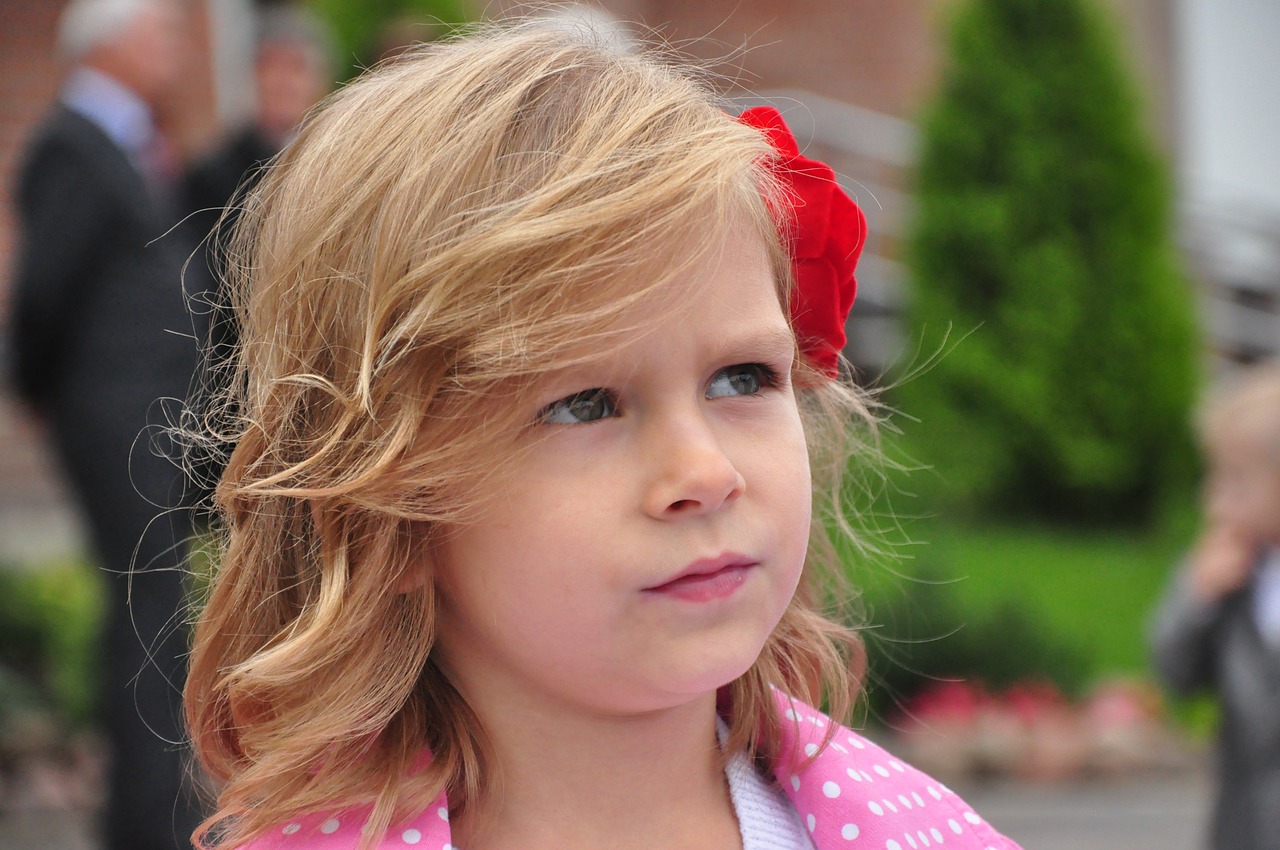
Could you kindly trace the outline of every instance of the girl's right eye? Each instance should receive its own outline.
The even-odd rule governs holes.
[[[549,424],[578,424],[592,422],[616,416],[618,407],[616,399],[610,391],[602,388],[594,388],[569,395],[546,406],[541,412],[540,421]]]

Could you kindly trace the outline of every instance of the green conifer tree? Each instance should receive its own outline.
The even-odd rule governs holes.
[[[1144,520],[1170,486],[1186,482],[1189,465],[1187,423],[1196,385],[1197,348],[1192,299],[1170,238],[1171,194],[1166,172],[1145,131],[1136,97],[1109,24],[1088,0],[969,0],[956,9],[949,40],[949,60],[939,92],[925,114],[916,189],[917,207],[907,246],[913,286],[909,325],[925,351],[944,349],[934,364],[903,384],[899,405],[921,422],[905,426],[918,458],[934,466],[947,491],[961,504],[1060,519]]]

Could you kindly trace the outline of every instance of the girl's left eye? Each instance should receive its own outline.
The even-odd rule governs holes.
[[[745,396],[758,395],[761,391],[778,385],[777,373],[770,366],[757,363],[735,365],[721,370],[712,378],[705,393],[708,399],[733,396]]]

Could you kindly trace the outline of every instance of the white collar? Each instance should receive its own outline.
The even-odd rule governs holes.
[[[759,773],[746,753],[737,752],[729,755],[725,771],[732,804],[738,821],[744,850],[814,850],[813,842],[801,821],[799,813],[782,790],[773,786]],[[728,728],[723,719],[717,717],[717,733],[719,744],[723,749],[728,737]]]
[[[139,154],[151,144],[155,130],[150,108],[138,94],[110,75],[91,67],[79,66],[70,73],[59,95],[64,105],[97,125],[116,145],[130,154]]]
[[[1271,647],[1280,648],[1280,548],[1270,547],[1263,553],[1256,569],[1253,581],[1253,601],[1254,615],[1260,631],[1264,639]]]

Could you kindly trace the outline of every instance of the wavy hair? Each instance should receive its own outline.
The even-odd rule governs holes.
[[[500,474],[520,406],[493,404],[495,397],[520,397],[540,375],[627,341],[635,305],[657,297],[678,304],[680,273],[699,258],[725,220],[746,218],[767,240],[782,300],[791,287],[789,260],[768,208],[780,190],[761,163],[770,148],[761,134],[732,120],[705,79],[658,54],[627,54],[544,25],[492,27],[397,58],[335,93],[314,113],[243,204],[227,263],[241,339],[217,437],[235,442],[215,497],[222,528],[220,563],[196,627],[186,698],[187,720],[200,761],[220,786],[216,812],[196,834],[197,846],[237,846],[290,818],[321,809],[373,808],[361,847],[371,847],[391,824],[424,808],[445,788],[454,808],[482,799],[490,779],[484,732],[477,718],[432,660],[437,600],[430,576],[433,539],[447,525],[475,521]],[[842,472],[858,439],[850,420],[871,421],[856,390],[812,373],[796,375],[820,507],[800,589],[752,669],[720,693],[733,747],[747,747],[763,761],[778,757],[771,685],[847,717],[864,661],[857,637],[828,607],[845,595],[834,543],[850,535],[840,504]]]

